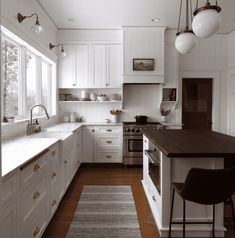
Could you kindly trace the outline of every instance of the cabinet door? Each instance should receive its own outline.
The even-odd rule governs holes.
[[[0,235],[1,233],[1,237],[8,238],[14,238],[18,237],[17,226],[17,218],[16,213],[17,207],[15,198],[8,203],[6,204],[2,207],[1,219],[1,223],[2,229]]]
[[[107,46],[105,45],[100,45],[96,44],[98,45],[92,45],[92,74],[93,88],[105,88],[107,83]]]
[[[108,68],[107,87],[112,88],[121,88],[122,82],[122,64],[123,66],[122,59],[122,46],[120,45],[108,45],[107,47],[108,55],[107,64]]]
[[[65,46],[64,46],[66,53],[66,57],[61,57],[59,60],[59,64],[58,68],[59,76],[58,74],[59,80],[59,88],[71,88],[76,87],[75,67],[75,57],[76,55],[75,46],[71,45],[67,45]]]
[[[94,159],[94,141],[95,127],[85,127],[84,129],[83,127],[83,132],[82,153],[83,153],[82,158],[82,162],[85,163],[92,163]]]
[[[76,45],[76,85],[75,87],[80,88],[88,88],[91,86],[91,82],[89,72],[89,45],[87,44],[82,44],[80,45]]]

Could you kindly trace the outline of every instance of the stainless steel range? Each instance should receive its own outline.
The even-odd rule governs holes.
[[[143,134],[142,129],[147,128],[151,128],[152,130],[156,130],[161,128],[164,126],[158,122],[148,122],[143,124],[139,124],[134,122],[123,122],[123,164],[126,165],[139,165],[143,164]]]

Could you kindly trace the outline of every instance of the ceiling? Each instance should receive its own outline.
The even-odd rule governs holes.
[[[123,26],[166,26],[171,29],[176,29],[177,27],[180,0],[58,0],[37,0],[38,2],[47,13],[55,24],[58,29],[119,29]],[[235,0],[219,0],[219,4],[222,8],[221,17],[222,15],[222,22],[219,33],[229,33],[235,29],[235,17],[234,13],[235,7]],[[161,21],[157,22],[152,22],[151,19],[158,17]],[[206,0],[199,0],[199,6],[203,6]],[[194,9],[196,0],[192,0]],[[211,0],[211,4],[215,2],[214,0]]]

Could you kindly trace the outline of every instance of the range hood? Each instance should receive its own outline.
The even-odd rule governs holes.
[[[123,27],[123,57],[124,61],[123,78],[123,84],[164,84],[164,54],[165,44],[164,46],[165,27]],[[143,67],[136,67],[136,62],[138,62]],[[148,67],[148,64],[152,64],[152,66]]]

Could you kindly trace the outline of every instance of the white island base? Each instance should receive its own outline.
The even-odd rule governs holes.
[[[160,169],[161,176],[160,177],[161,194],[160,195],[150,178],[148,172],[148,158],[144,153],[143,162],[143,177],[142,184],[152,212],[153,216],[161,237],[168,237],[172,190],[171,182],[184,182],[188,171],[193,167],[212,169],[224,168],[224,158],[171,158],[167,157],[162,153],[160,153],[161,164]],[[207,206],[186,201],[186,221],[195,221],[199,222],[212,221],[212,206]],[[186,237],[212,237],[212,225],[208,224],[186,224]],[[223,203],[216,205],[215,222],[215,233],[216,237],[224,237],[225,232],[226,230],[224,226],[224,218]],[[173,221],[182,221],[183,215],[183,201],[176,191],[175,195],[173,217]],[[171,236],[174,237],[182,237],[183,225],[173,224]],[[149,149],[149,140],[144,136],[144,150]]]

